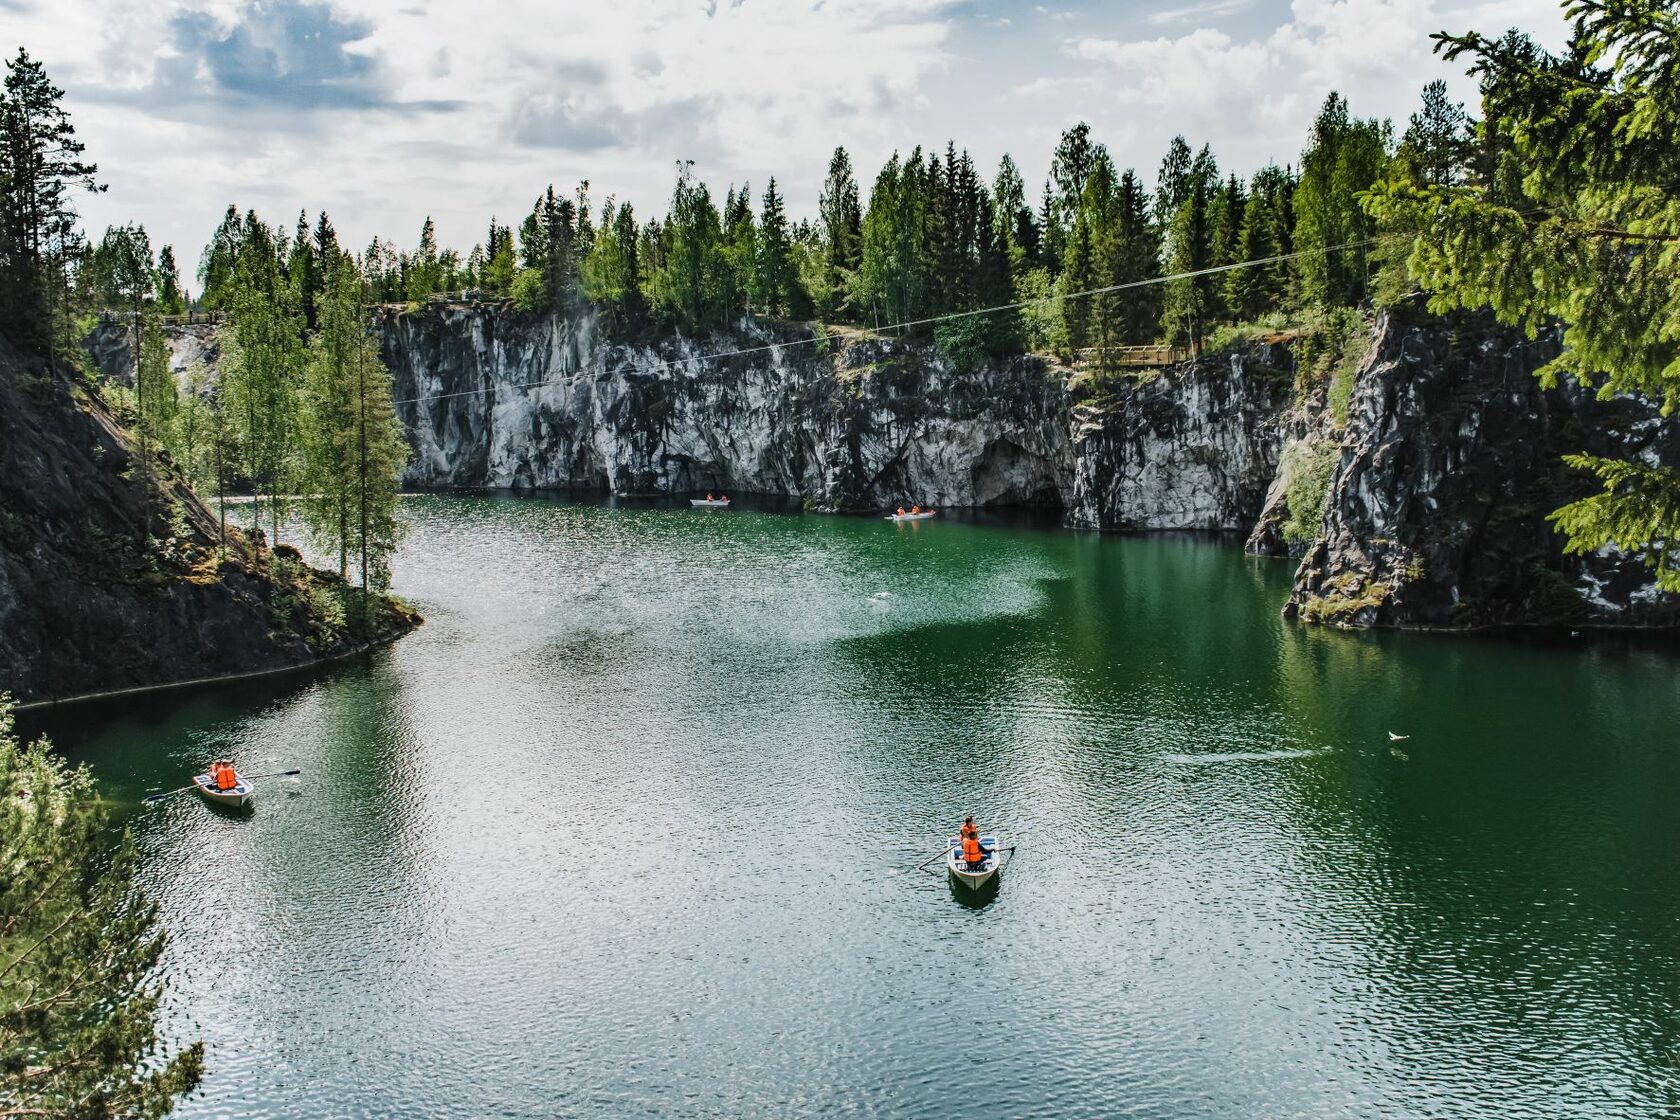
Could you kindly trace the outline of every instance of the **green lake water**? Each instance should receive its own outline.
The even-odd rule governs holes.
[[[1221,540],[1121,536],[944,520],[899,528],[878,520],[488,497],[410,498],[395,584],[429,619],[423,630],[369,659],[330,672],[25,721],[92,766],[135,830],[168,927],[169,1035],[206,1040],[208,1075],[182,1117],[1489,1117],[1680,1116],[1680,661],[1649,648],[1307,630],[1279,618],[1292,571]],[[966,809],[1019,849],[996,892],[976,899],[914,865],[939,849]],[[188,795],[139,811],[145,790],[178,785],[214,753],[255,772],[302,767],[302,779],[265,784],[249,816],[221,815]]]

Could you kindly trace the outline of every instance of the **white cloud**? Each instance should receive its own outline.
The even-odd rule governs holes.
[[[1213,16],[1227,15],[1250,8],[1255,0],[1206,0],[1208,1],[1151,13],[1145,21],[1152,26],[1163,26],[1195,19],[1202,19]]]
[[[1440,28],[1561,27],[1557,0],[1296,0],[1272,27],[1250,32],[1266,6],[1230,0],[1155,0],[1153,14],[1095,0],[988,9],[967,0],[716,0],[616,0],[593,4],[506,0],[491,6],[442,0],[73,0],[7,1],[6,30],[47,64],[111,190],[81,203],[90,228],[137,218],[190,263],[230,200],[290,225],[300,208],[328,209],[346,242],[361,246],[375,233],[411,244],[428,213],[437,219],[441,240],[464,249],[481,239],[489,216],[515,222],[548,182],[564,189],[587,177],[598,201],[610,193],[634,201],[643,215],[664,209],[675,160],[692,157],[713,188],[776,175],[795,214],[811,214],[832,147],[845,143],[864,186],[892,150],[956,138],[988,168],[1007,149],[1035,183],[1061,129],[1084,117],[1121,162],[1151,175],[1173,133],[1213,144],[1224,165],[1239,170],[1295,157],[1324,93],[1340,87],[1359,114],[1405,118],[1425,81],[1453,71],[1432,57],[1427,35]]]
[[[549,181],[565,189],[588,177],[598,200],[613,192],[648,209],[664,207],[676,159],[697,158],[699,173],[717,186],[749,178],[760,192],[769,175],[801,175],[813,190],[836,141],[881,156],[904,137],[903,115],[921,105],[921,81],[947,63],[945,44],[957,0],[823,0],[817,3],[721,2],[710,11],[696,0],[629,0],[589,5],[507,0],[492,9],[451,0],[413,0],[400,10],[381,0],[58,0],[7,20],[70,92],[70,107],[112,191],[81,203],[91,227],[136,217],[191,260],[230,200],[289,224],[300,207],[327,208],[347,240],[362,244],[375,232],[407,242],[430,212],[444,241],[469,247],[491,214],[515,220]]]
[[[1091,120],[1100,135],[1108,124],[1124,144],[1160,151],[1174,132],[1182,132],[1195,143],[1210,142],[1226,165],[1243,172],[1268,159],[1291,161],[1302,146],[1313,116],[1330,90],[1341,90],[1357,115],[1393,119],[1402,128],[1424,84],[1439,77],[1449,78],[1458,97],[1473,101],[1474,89],[1459,69],[1444,66],[1433,56],[1430,35],[1448,25],[1499,31],[1513,23],[1546,32],[1562,27],[1557,0],[1494,0],[1466,5],[1427,0],[1292,0],[1288,19],[1268,32],[1243,39],[1209,26],[1178,35],[1134,40],[1086,36],[1067,41],[1064,53],[1095,68],[1076,77],[1106,83],[1119,110],[1111,120]],[[1227,10],[1231,4],[1209,3],[1210,11]]]

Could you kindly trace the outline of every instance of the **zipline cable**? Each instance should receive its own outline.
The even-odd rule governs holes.
[[[1249,268],[1281,264],[1311,256],[1324,255],[1366,247],[1388,238],[1407,237],[1411,234],[1389,234],[1375,236],[1319,249],[1299,250],[1293,252],[1069,293],[1060,293],[984,308],[953,312],[890,324],[877,328],[877,334],[1084,298],[1140,289],[1172,282],[1199,278]],[[825,332],[810,337],[682,358],[664,359],[637,367],[646,371],[754,354],[829,341]],[[569,381],[578,371],[574,370],[564,375],[516,385],[497,385],[393,401],[394,407],[509,390],[517,392]]]

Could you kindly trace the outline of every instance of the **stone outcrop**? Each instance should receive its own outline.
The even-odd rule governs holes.
[[[1068,511],[1068,524],[1089,529],[1147,530],[1152,529],[1250,531],[1276,474],[1287,427],[1281,422],[1290,405],[1293,363],[1286,347],[1256,345],[1168,368],[1155,377],[1117,382],[1117,389],[1074,409],[1073,500]]]
[[[492,307],[433,305],[420,314],[382,313],[379,320],[382,351],[415,455],[407,480],[413,485],[603,490],[621,494],[669,494],[728,490],[806,499],[818,505],[851,510],[914,502],[959,506],[1066,504],[1072,473],[1063,373],[1032,355],[958,371],[932,348],[835,331],[818,336],[807,328],[745,325],[736,333],[636,347],[601,342],[592,317],[525,316]],[[745,350],[733,357],[696,361],[698,356]]]
[[[0,338],[0,690],[25,703],[311,665],[346,655],[409,631],[420,618],[394,602],[381,601],[367,624],[346,623],[333,608],[341,585],[334,576],[255,548],[235,529],[221,550],[218,519],[184,485],[163,456],[146,465],[132,438],[96,392],[77,382],[31,368]]]
[[[1061,509],[1069,526],[1101,530],[1214,530],[1246,532],[1250,552],[1303,556],[1287,613],[1305,620],[1354,626],[1477,627],[1501,625],[1672,626],[1680,614],[1636,559],[1614,555],[1567,559],[1546,515],[1594,486],[1558,460],[1578,450],[1680,463],[1680,436],[1647,402],[1627,397],[1603,401],[1576,385],[1543,391],[1532,373],[1556,352],[1557,340],[1528,341],[1477,316],[1445,321],[1409,311],[1380,315],[1337,364],[1339,395],[1327,376],[1299,369],[1293,347],[1281,336],[1144,375],[1123,374],[1097,384],[1037,355],[957,366],[930,344],[794,325],[744,322],[721,334],[631,346],[602,339],[595,318],[527,315],[499,305],[432,303],[416,311],[382,309],[374,322],[413,453],[410,486],[593,490],[624,494],[751,493],[801,499],[814,507],[859,510],[919,501],[940,506],[1037,506]],[[175,332],[177,368],[214,358],[214,340],[201,329]]]
[[[1543,389],[1534,372],[1560,352],[1556,334],[1533,340],[1495,325],[1487,316],[1457,316],[1447,321],[1401,312],[1381,319],[1375,345],[1355,384],[1319,533],[1301,564],[1285,614],[1307,620],[1355,626],[1472,628],[1511,625],[1666,627],[1680,624],[1680,597],[1660,593],[1640,560],[1613,551],[1568,558],[1546,515],[1562,505],[1597,491],[1596,481],[1563,465],[1561,455],[1582,451],[1680,468],[1680,427],[1645,400],[1624,395],[1600,401],[1594,391],[1567,379],[1555,389]]]

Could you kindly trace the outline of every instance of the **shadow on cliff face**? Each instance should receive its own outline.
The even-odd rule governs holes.
[[[977,505],[988,508],[1001,507],[1023,507],[1061,510],[1064,505],[1055,464],[1007,439],[995,439],[988,442],[971,470],[972,488]]]

